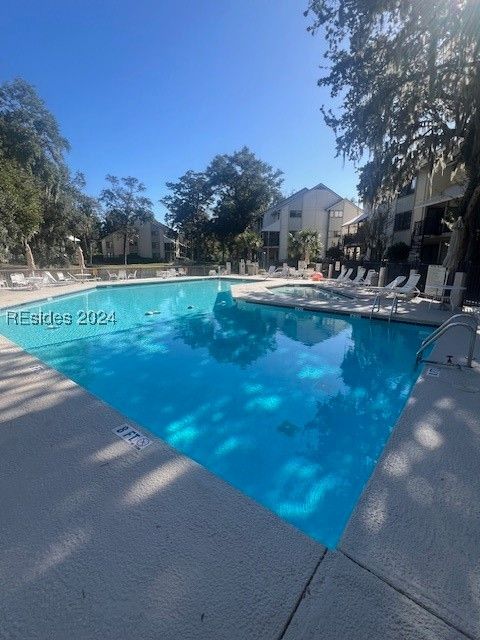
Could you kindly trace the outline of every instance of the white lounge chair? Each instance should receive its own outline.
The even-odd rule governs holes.
[[[107,275],[108,273],[109,280],[117,280],[119,279],[118,272],[111,272],[107,270]]]
[[[331,279],[335,282],[341,282],[345,276],[346,272],[347,272],[347,268],[346,266],[342,266],[340,272],[340,274],[336,277],[338,278],[333,278]]]
[[[62,282],[73,284],[81,281],[76,278],[76,277],[71,274],[67,272],[66,276],[61,272],[57,272],[57,279]]]
[[[127,279],[136,279],[137,275],[137,270],[132,271],[134,272],[129,272],[127,275]]]
[[[375,269],[369,269],[365,277],[358,282],[357,282],[355,286],[360,287],[371,287],[372,285],[372,280],[374,276],[376,273]]]
[[[350,268],[343,272],[343,277],[342,275],[342,271],[340,274],[337,278],[330,282],[329,280],[329,285],[336,284],[342,284],[346,282],[349,279],[353,272],[353,268]]]
[[[56,279],[54,277],[51,273],[50,271],[44,271],[43,279],[43,283],[47,286],[62,286],[68,284],[68,281],[64,280]]]
[[[407,282],[402,286],[393,287],[391,291],[396,295],[405,298],[412,298],[419,294],[420,292],[417,286],[422,274],[414,273],[409,276]]]
[[[343,285],[348,285],[348,286],[352,285],[354,286],[360,283],[363,279],[366,269],[363,267],[358,267],[356,276],[352,279],[348,277],[347,279],[347,277],[340,283]]]
[[[118,271],[118,275],[117,279],[120,280],[126,280],[127,278],[127,271],[124,269],[119,269]]]
[[[11,273],[10,277],[12,288],[21,289],[31,289],[35,288],[32,282],[28,281],[23,273]]]

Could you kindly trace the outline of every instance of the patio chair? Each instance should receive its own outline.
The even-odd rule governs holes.
[[[164,270],[156,270],[156,277],[159,278],[165,279],[167,276],[168,275],[166,271]]]
[[[107,270],[107,272],[109,280],[118,280],[119,278],[118,272],[111,272]]]
[[[26,279],[24,273],[11,273],[10,277],[12,288],[19,289],[33,289],[34,285]]]
[[[344,278],[347,272],[347,267],[343,266],[342,265],[340,272],[340,274],[336,277],[338,278],[333,278],[331,279],[335,282],[341,282]]]
[[[62,282],[69,283],[71,284],[81,282],[75,276],[68,272],[65,276],[62,272],[57,272],[57,279]]]
[[[62,286],[68,284],[68,281],[64,279],[63,280],[57,279],[54,278],[50,271],[44,271],[43,282],[46,286]]]
[[[328,285],[337,284],[342,284],[346,282],[349,279],[353,272],[353,268],[349,268],[344,272],[342,277],[342,271],[340,274],[337,278],[332,281],[329,281]]]
[[[372,280],[374,276],[376,273],[375,269],[369,269],[365,277],[355,284],[355,286],[360,287],[371,287],[372,285]]]
[[[392,292],[396,295],[406,299],[410,299],[414,297],[420,293],[419,288],[418,290],[417,286],[422,274],[414,273],[409,276],[407,282],[403,286],[399,286],[392,288]]]
[[[363,267],[358,267],[356,276],[352,279],[348,277],[345,277],[343,281],[340,283],[343,285],[352,285],[354,286],[360,283],[363,279],[366,269]]]
[[[117,279],[120,280],[126,280],[127,278],[127,271],[124,269],[119,269],[118,271],[118,275]]]
[[[134,272],[129,272],[127,275],[127,279],[136,279],[137,275],[137,270],[132,271]]]

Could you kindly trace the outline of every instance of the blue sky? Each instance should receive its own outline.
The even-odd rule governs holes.
[[[19,76],[34,84],[58,119],[63,132],[73,145],[68,160],[72,169],[85,172],[89,192],[98,195],[107,173],[122,176],[133,175],[145,182],[159,218],[163,218],[163,207],[157,201],[165,191],[165,181],[175,179],[189,169],[202,170],[216,153],[228,153],[247,145],[260,157],[285,172],[285,193],[322,181],[346,198],[355,196],[356,173],[352,166],[335,157],[334,135],[324,124],[318,107],[329,98],[326,90],[316,87],[324,46],[323,38],[306,33],[307,21],[302,14],[307,0],[197,0],[188,4],[174,0],[101,1],[49,0],[3,1],[1,23],[0,81]]]

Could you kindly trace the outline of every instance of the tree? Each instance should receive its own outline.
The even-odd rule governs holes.
[[[459,209],[467,230],[462,254],[472,258],[476,231],[480,225],[480,4],[477,0],[322,0],[310,0],[306,14],[314,17],[309,29],[313,34],[322,27],[328,44],[325,56],[330,66],[318,84],[330,87],[332,99],[340,98],[343,104],[338,111],[323,108],[324,120],[336,131],[337,153],[355,162],[369,158],[360,171],[359,191],[368,202],[374,203],[394,195],[411,180],[420,168],[426,165],[432,170],[441,165],[465,166],[467,178],[466,190]]]
[[[38,230],[43,220],[42,213],[42,192],[38,183],[32,175],[21,167],[17,161],[8,161],[0,155],[0,259],[7,259],[15,247],[23,248],[23,244],[31,239]]]
[[[85,181],[76,176],[72,179],[64,158],[65,152],[69,150],[69,143],[61,134],[57,121],[33,87],[20,78],[0,85],[0,245],[1,259],[16,258],[23,254],[25,241],[31,242],[32,250],[39,264],[64,263],[74,253],[75,245],[68,241],[68,236],[77,235],[83,215],[88,215],[91,228],[98,227],[95,201],[84,193]]]
[[[234,238],[248,228],[252,227],[262,212],[281,197],[280,187],[283,181],[282,172],[273,168],[267,163],[260,160],[246,146],[230,155],[217,155],[207,168],[206,172],[214,197],[212,228],[220,242],[224,252],[227,245],[232,245]]]
[[[255,255],[263,245],[263,241],[261,235],[257,232],[250,229],[247,229],[235,237],[235,244],[240,256],[245,258],[251,261]]]
[[[67,140],[61,135],[57,121],[33,87],[22,79],[18,78],[11,82],[7,82],[0,86],[0,144],[5,157],[16,161],[44,184],[47,195],[55,196],[61,188],[64,178],[67,173],[64,158],[64,152],[69,150],[70,146]]]
[[[213,192],[209,181],[205,173],[196,172],[189,170],[175,182],[167,182],[166,185],[171,193],[160,200],[169,211],[165,217],[166,223],[182,234],[191,250],[191,256],[194,261],[205,256],[205,245],[207,241],[209,213],[209,208],[212,202]]]
[[[311,259],[315,259],[318,257],[322,247],[318,233],[314,230],[308,229],[304,229],[294,234],[290,232],[289,237],[289,252],[292,257],[299,260],[303,260],[309,263]]]
[[[142,195],[146,190],[145,185],[136,178],[132,177],[120,178],[107,174],[106,179],[110,186],[102,190],[100,200],[105,208],[105,221],[106,227],[109,232],[117,231],[122,233],[124,241],[124,263],[127,264],[128,247],[129,241],[136,237],[138,232],[138,225],[153,219],[152,203],[150,199]]]
[[[403,242],[397,242],[389,247],[386,251],[386,258],[390,261],[395,263],[398,262],[405,262],[408,258],[410,250],[410,246]]]
[[[375,260],[382,260],[386,249],[388,238],[387,229],[389,214],[389,204],[382,203],[375,207],[369,216],[364,222],[361,228],[365,248],[370,259]]]

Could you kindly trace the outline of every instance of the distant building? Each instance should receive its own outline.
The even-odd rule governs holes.
[[[180,256],[180,245],[174,231],[162,223],[155,220],[138,225],[138,235],[128,243],[127,251],[127,255],[164,262],[169,262]],[[104,259],[118,258],[124,256],[124,234],[120,231],[116,231],[101,239],[102,252]]]
[[[348,199],[343,198],[323,184],[319,184],[310,189],[304,188],[272,206],[263,214],[261,230],[264,245],[263,250],[266,254],[266,260],[270,263],[279,262],[287,260],[289,234],[294,234],[301,230],[306,229],[317,231],[322,245],[322,258],[329,247],[340,246],[342,237],[342,225],[350,220],[363,213],[361,209]]]
[[[448,225],[444,222],[447,209],[456,204],[463,195],[465,188],[464,183],[465,177],[463,173],[459,172],[454,176],[451,168],[447,167],[443,171],[439,169],[432,174],[426,169],[421,170],[408,186],[399,195],[392,203],[389,210],[388,233],[391,245],[402,242],[410,246],[409,261],[433,264],[442,262],[446,254],[451,233]]]
[[[364,225],[369,216],[368,212],[361,212],[358,215],[342,224],[342,243],[344,255],[350,259],[357,260],[365,256],[366,250],[366,239]]]

